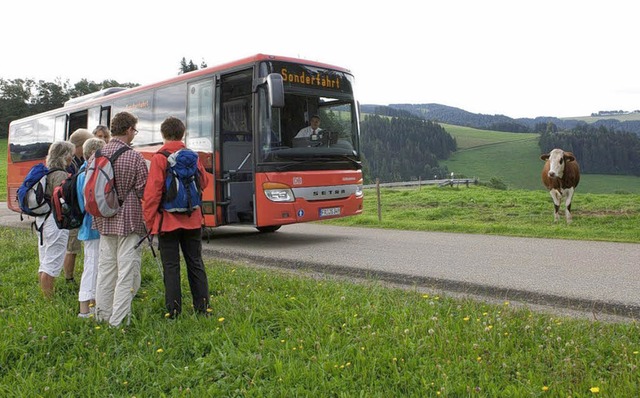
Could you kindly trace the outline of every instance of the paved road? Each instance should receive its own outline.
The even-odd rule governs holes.
[[[214,229],[211,240],[203,245],[207,254],[226,259],[243,260],[262,265],[380,280],[426,288],[585,311],[596,314],[612,314],[640,319],[640,244],[633,244],[506,237],[481,235],[402,231],[330,226],[319,224],[298,224],[282,227],[277,233],[261,234],[252,228],[226,227]],[[4,204],[0,208],[0,225],[28,227],[28,221],[20,222],[20,216],[7,210]]]
[[[245,259],[266,265],[319,271],[336,274],[377,279],[403,284],[524,302],[640,318],[640,244],[630,244],[505,237],[481,235],[383,230],[310,224],[285,226],[274,234],[258,234],[253,229],[224,227],[214,230],[214,238],[205,248],[212,254],[231,259]]]

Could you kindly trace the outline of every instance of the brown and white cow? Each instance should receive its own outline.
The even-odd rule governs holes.
[[[549,153],[541,155],[541,159],[546,162],[542,171],[542,181],[544,185],[549,191],[553,201],[555,209],[554,214],[554,220],[556,223],[559,219],[559,210],[562,198],[565,197],[565,214],[567,223],[571,223],[572,219],[571,212],[571,203],[574,192],[580,180],[580,169],[573,153],[564,151],[556,148]]]

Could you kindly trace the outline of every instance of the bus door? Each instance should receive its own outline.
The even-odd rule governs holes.
[[[88,109],[88,123],[87,127],[89,131],[93,131],[98,125],[102,125],[109,126],[110,122],[110,106],[97,106]]]
[[[253,68],[221,76],[219,91],[219,114],[220,144],[222,196],[221,207],[224,217],[223,224],[236,224],[255,225],[254,214],[254,157],[253,153],[254,139],[252,111],[252,96]]]
[[[66,139],[66,135],[68,120],[68,115],[64,114],[56,117],[55,122],[53,141],[63,141]]]
[[[189,83],[187,89],[186,146],[198,153],[207,173],[209,173],[211,183],[203,192],[203,201],[202,208],[206,226],[215,226],[220,225],[220,217],[217,207],[219,183],[218,178],[219,163],[215,154],[216,145],[214,131],[214,122],[215,78],[210,78]]]
[[[80,128],[87,128],[88,110],[83,110],[78,112],[72,113],[69,115],[67,139],[75,131]]]

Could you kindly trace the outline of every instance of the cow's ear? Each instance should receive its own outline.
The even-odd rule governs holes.
[[[549,159],[550,155],[548,154],[544,154],[540,156],[540,159],[545,161]]]
[[[564,152],[564,157],[566,161],[575,161],[575,156],[570,152]]]

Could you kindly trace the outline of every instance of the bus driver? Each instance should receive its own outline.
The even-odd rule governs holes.
[[[308,138],[314,141],[315,136],[322,130],[319,126],[321,121],[319,115],[313,115],[310,120],[310,125],[301,129],[294,138]]]

